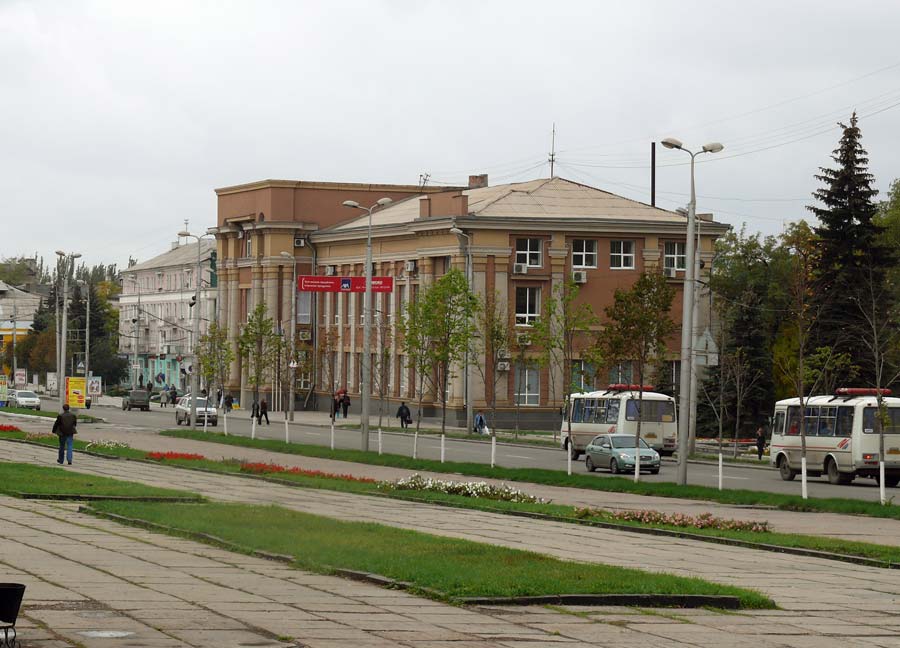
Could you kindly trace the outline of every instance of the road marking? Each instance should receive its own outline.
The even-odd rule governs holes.
[[[533,460],[533,457],[528,456],[514,455],[505,455],[510,458],[515,458]]]
[[[748,480],[751,478],[745,477],[738,477],[723,475],[724,480],[725,479],[742,480]]]

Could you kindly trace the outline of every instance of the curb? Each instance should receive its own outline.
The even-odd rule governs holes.
[[[737,597],[724,595],[664,595],[642,594],[616,594],[600,595],[580,594],[564,595],[480,598],[470,597],[455,599],[461,603],[467,605],[492,606],[503,605],[519,605],[523,606],[538,605],[601,606],[684,608],[695,608],[710,607],[733,610],[741,609],[740,601]]]
[[[205,501],[202,497],[194,498],[182,497],[148,496],[128,496],[106,495],[66,494],[55,494],[33,493],[16,491],[15,495],[23,499],[45,500],[58,501],[109,501],[142,502],[187,503],[201,503]]]
[[[47,416],[26,414],[15,412],[7,412],[2,408],[0,408],[0,415],[15,418],[20,418],[28,420],[36,420],[47,421],[51,423],[55,420],[52,416]],[[78,421],[79,423],[88,424],[88,425],[98,421],[105,423],[109,422],[100,417],[89,415],[82,415],[85,416],[89,416],[97,420],[93,422],[83,421]],[[45,412],[50,410],[41,410]]]

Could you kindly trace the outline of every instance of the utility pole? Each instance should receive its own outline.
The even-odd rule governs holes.
[[[553,178],[554,177],[555,155],[555,123],[554,121],[552,128],[551,151],[548,160],[550,164],[550,177]]]
[[[90,377],[89,367],[90,339],[90,317],[91,295],[91,285],[86,282],[85,284],[87,293],[86,298],[86,314],[85,337],[85,357],[84,361],[85,369],[85,378],[87,382]]]
[[[15,385],[17,370],[16,346],[17,344],[17,308],[15,288],[13,290],[13,305],[12,326],[12,337],[13,359],[13,380]]]

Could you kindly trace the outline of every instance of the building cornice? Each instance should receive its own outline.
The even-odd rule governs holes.
[[[419,194],[436,193],[447,191],[455,191],[467,189],[469,187],[446,187],[442,186],[422,187],[418,185],[377,184],[363,183],[330,182],[318,181],[301,181],[269,179],[244,184],[218,188],[213,191],[219,196],[262,189],[276,188],[297,189],[318,189],[352,191],[406,191]]]

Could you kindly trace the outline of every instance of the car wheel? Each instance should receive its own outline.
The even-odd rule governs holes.
[[[127,408],[127,406],[125,402],[123,401],[122,405],[122,409],[124,412]]]
[[[796,471],[791,469],[787,460],[784,456],[779,461],[778,467],[781,478],[785,481],[793,481],[797,474]]]
[[[657,469],[652,469],[649,471],[651,475],[652,474],[659,474],[660,470],[659,468],[655,468]]]
[[[597,469],[590,455],[588,454],[586,457],[585,462],[585,466],[588,472],[593,472]]]
[[[217,426],[217,420],[213,420],[211,424],[213,426]]]
[[[179,416],[176,412],[175,419],[176,425],[179,426],[181,425],[181,421]]]
[[[620,472],[619,467],[617,460],[614,457],[610,462],[610,472],[613,474],[617,474]]]
[[[896,487],[900,481],[900,475],[885,475],[884,483],[885,487]],[[877,474],[875,478],[876,483],[880,483]]]

